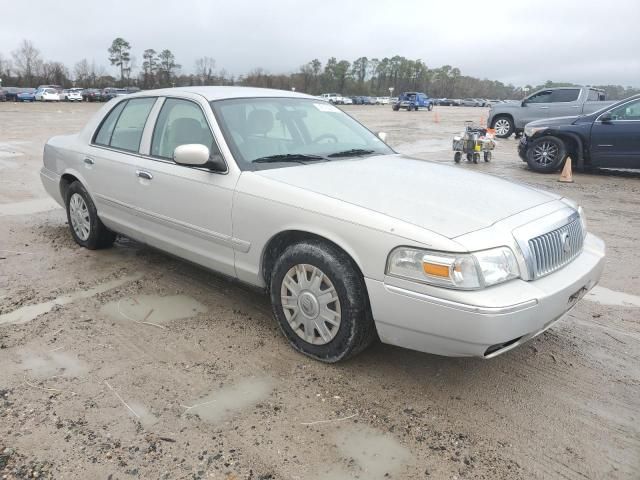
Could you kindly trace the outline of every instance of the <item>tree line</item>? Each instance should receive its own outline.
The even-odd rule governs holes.
[[[498,81],[463,75],[459,68],[448,65],[430,68],[420,59],[411,59],[401,56],[378,58],[360,57],[352,61],[330,57],[324,64],[318,59],[311,60],[290,73],[273,74],[261,68],[256,68],[243,75],[231,75],[223,69],[217,70],[214,57],[206,56],[196,59],[190,74],[184,73],[170,49],[143,49],[141,65],[133,54],[131,44],[123,38],[117,37],[107,49],[109,63],[119,71],[116,76],[110,75],[105,67],[83,58],[70,69],[61,62],[43,60],[40,51],[27,39],[5,59],[0,52],[0,77],[4,86],[35,86],[41,84],[53,84],[68,87],[104,88],[110,86],[135,86],[145,89],[176,86],[211,85],[237,85],[294,90],[315,95],[327,92],[334,92],[349,95],[367,95],[382,96],[389,95],[391,87],[396,95],[403,91],[422,91],[435,98],[483,98],[518,99],[538,89],[572,84],[549,81],[541,85],[527,85],[520,87]],[[608,99],[617,99],[640,93],[640,89],[618,85],[599,85],[606,91]]]

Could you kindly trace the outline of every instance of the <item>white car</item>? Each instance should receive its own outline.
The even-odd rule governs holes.
[[[384,97],[377,97],[377,103],[382,105],[386,105],[390,104],[390,97],[386,96],[382,96]]]
[[[45,89],[40,89],[36,91],[35,96],[36,101],[60,101],[60,96],[58,92],[54,89],[50,88],[43,88]]]
[[[342,102],[342,97],[340,94],[334,93],[325,93],[320,95],[320,97],[324,100],[334,104],[338,104]]]
[[[46,191],[66,209],[71,235],[78,244],[90,249],[112,246],[116,232],[268,291],[274,315],[285,337],[296,350],[324,362],[335,362],[361,352],[378,336],[383,342],[441,355],[492,358],[535,337],[558,321],[598,282],[604,266],[605,244],[587,231],[584,213],[574,202],[554,194],[484,174],[397,154],[377,136],[335,106],[307,95],[287,91],[236,87],[188,87],[143,92],[110,100],[78,134],[52,137],[45,145],[41,178]]]
[[[353,100],[349,97],[343,96],[340,98],[342,99],[341,104],[346,105],[351,105],[353,104]]]
[[[83,100],[81,92],[82,92],[82,89],[66,89],[68,90],[63,90],[62,95],[61,94],[63,100],[68,101],[77,101],[81,102]]]

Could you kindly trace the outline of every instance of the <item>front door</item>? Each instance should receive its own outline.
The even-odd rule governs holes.
[[[147,243],[194,262],[231,276],[235,276],[233,243],[232,238],[232,199],[237,175],[226,172],[215,172],[205,168],[178,165],[172,160],[175,147],[186,144],[201,144],[209,147],[212,156],[220,154],[209,124],[214,121],[209,106],[194,99],[166,98],[158,114],[147,154],[138,159],[137,181],[138,186],[137,210]]]
[[[527,123],[549,117],[549,108],[553,105],[551,100],[553,91],[551,90],[544,90],[539,92],[538,92],[525,100],[522,105],[522,107],[518,113],[522,116],[519,122],[519,124],[515,126],[522,129]]]
[[[605,114],[599,116],[592,126],[591,143],[592,163],[596,166],[608,168],[631,168],[636,169],[640,168],[640,99],[636,99],[612,109],[607,112],[610,119],[604,121],[600,120]]]

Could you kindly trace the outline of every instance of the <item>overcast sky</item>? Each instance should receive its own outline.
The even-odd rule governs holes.
[[[517,1],[492,2],[451,0],[439,1],[415,0],[319,0],[315,1],[269,0],[156,0],[99,2],[71,0],[61,2],[0,0],[0,54],[7,58],[23,38],[31,40],[47,60],[59,60],[71,66],[83,57],[102,64],[115,74],[107,59],[107,49],[114,37],[121,36],[130,42],[139,67],[142,62],[142,51],[148,48],[172,50],[185,73],[191,72],[196,58],[210,56],[216,59],[217,68],[239,75],[259,66],[273,73],[290,73],[314,57],[324,62],[331,56],[351,61],[361,55],[371,58],[398,55],[423,60],[430,68],[448,64],[459,67],[464,74],[521,85],[541,83],[549,79],[587,84],[616,84],[640,86],[640,0],[593,0]]]

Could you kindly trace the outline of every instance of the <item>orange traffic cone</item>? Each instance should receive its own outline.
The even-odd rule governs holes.
[[[440,121],[438,109],[436,107],[435,111],[434,120],[435,123],[439,123]]]
[[[572,162],[570,157],[567,157],[567,158],[559,179],[558,178],[558,182],[567,183],[572,183],[574,182],[572,176]]]

